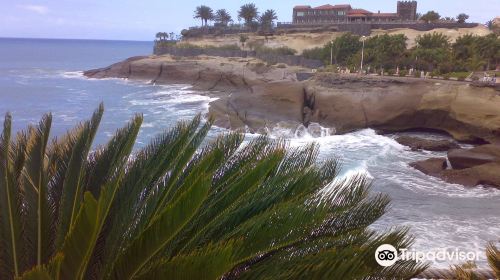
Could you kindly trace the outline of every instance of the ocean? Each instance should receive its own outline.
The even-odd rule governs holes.
[[[96,145],[105,143],[117,128],[122,126],[136,113],[144,114],[144,123],[139,135],[136,148],[143,146],[155,135],[175,124],[178,120],[191,118],[198,113],[207,112],[209,102],[214,99],[192,90],[189,85],[175,85],[163,86],[118,79],[87,79],[82,75],[82,71],[106,66],[132,56],[152,54],[153,42],[32,39],[0,39],[0,114],[11,111],[14,131],[38,122],[44,113],[53,112],[52,136],[61,135],[80,121],[87,119],[101,101],[105,104],[105,112],[96,141]],[[487,242],[500,240],[500,190],[480,187],[470,188],[449,184],[421,173],[407,165],[411,162],[445,154],[440,152],[416,152],[397,143],[394,139],[397,135],[377,135],[374,130],[366,129],[349,134],[314,137],[302,128],[292,131],[288,129],[276,129],[269,134],[276,136],[288,136],[291,147],[314,142],[320,143],[320,160],[338,156],[343,162],[342,176],[364,173],[373,180],[372,193],[387,193],[392,199],[390,210],[372,228],[382,231],[397,226],[408,226],[415,239],[413,250],[424,252],[435,252],[441,250],[471,252],[479,254],[478,266],[486,266],[484,251]],[[459,262],[433,261],[433,267],[446,267]],[[424,133],[407,133],[429,138],[446,138],[446,136]],[[209,139],[225,130],[214,127],[210,133]],[[256,137],[249,134],[248,138]]]

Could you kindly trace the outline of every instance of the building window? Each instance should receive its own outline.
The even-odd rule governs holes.
[[[344,16],[345,15],[345,11],[339,11],[338,14],[340,16]]]
[[[303,12],[297,12],[297,16],[301,17],[305,16],[305,13]]]

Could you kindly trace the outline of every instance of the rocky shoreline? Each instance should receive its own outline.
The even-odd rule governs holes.
[[[326,73],[318,73],[308,80],[301,82],[297,80],[297,73],[305,71],[304,69],[282,65],[269,66],[256,59],[201,57],[182,58],[167,56],[145,56],[131,58],[108,67],[84,72],[85,76],[91,78],[122,78],[147,81],[159,84],[190,84],[195,89],[217,97],[217,100],[210,103],[209,113],[215,120],[216,125],[231,129],[245,128],[253,132],[262,132],[284,123],[291,126],[318,124],[324,127],[334,128],[337,133],[344,133],[364,128],[372,128],[385,132],[396,132],[410,130],[432,130],[446,133],[452,136],[455,140],[469,143],[484,144],[498,148],[500,144],[500,95],[494,89],[473,87],[466,83],[453,81],[438,81],[408,78],[341,75]],[[444,173],[438,177],[447,181],[467,185],[485,184],[500,187],[500,180],[471,180],[467,182],[455,179],[467,173],[471,179],[473,173],[500,173],[500,166],[497,161],[451,171],[461,170],[459,175],[446,169],[436,172],[426,172],[431,175]],[[439,167],[441,163],[436,160],[429,163],[435,167]],[[440,142],[440,150],[447,150]],[[420,144],[425,150],[425,143]],[[491,149],[485,153],[492,153]]]

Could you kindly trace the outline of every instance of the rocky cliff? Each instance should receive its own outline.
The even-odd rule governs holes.
[[[302,125],[320,126],[334,128],[338,134],[368,127],[392,132],[416,129],[441,131],[449,134],[458,141],[493,144],[497,152],[500,148],[500,93],[494,89],[474,87],[464,82],[428,80],[408,78],[360,76],[353,75],[315,74],[312,79],[302,82],[297,81],[296,73],[303,70],[296,67],[269,66],[256,59],[199,57],[193,58],[175,58],[168,56],[152,56],[148,57],[134,57],[105,68],[86,71],[85,75],[90,78],[106,78],[111,77],[138,80],[161,84],[190,84],[205,94],[217,96],[217,100],[210,103],[209,114],[214,117],[216,125],[232,129],[244,128],[256,132],[264,132],[275,126],[284,124],[293,127]],[[456,153],[463,156],[469,152],[460,150],[448,154],[453,169],[447,168],[445,159],[435,159],[411,165],[423,172],[450,182],[471,186],[485,184],[500,187],[498,160],[477,164],[469,159],[467,168],[457,169]],[[420,141],[417,146],[423,148],[430,146]],[[486,157],[499,155],[482,151]],[[431,143],[433,147],[437,145],[441,149],[442,143]]]
[[[414,129],[430,129],[449,133],[458,141],[500,143],[500,94],[495,89],[474,87],[465,82],[429,80],[406,78],[324,74],[318,74],[313,79],[298,83],[295,73],[301,69],[269,66],[255,59],[217,58],[204,57],[175,59],[168,56],[135,57],[105,68],[87,71],[85,75],[91,78],[115,77],[142,80],[165,84],[174,83],[191,84],[194,88],[219,96],[218,100],[210,104],[210,114],[215,117],[217,125],[233,129],[245,126],[255,132],[280,122],[288,122],[307,125],[312,122],[319,123],[323,126],[335,128],[337,132],[342,133],[369,127],[387,131],[398,131]]]

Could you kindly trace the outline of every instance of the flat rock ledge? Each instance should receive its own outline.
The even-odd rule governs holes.
[[[470,187],[481,185],[500,188],[500,145],[484,145],[469,149],[453,149],[448,152],[448,159],[451,165],[447,170],[447,158],[432,158],[424,161],[414,162],[409,165],[428,175],[440,178],[447,182],[455,184],[459,184]]]
[[[417,137],[407,136],[401,136],[395,139],[399,144],[410,147],[414,151],[422,150],[433,151],[447,151],[451,149],[455,149],[459,148],[458,143],[450,140],[430,140]]]

